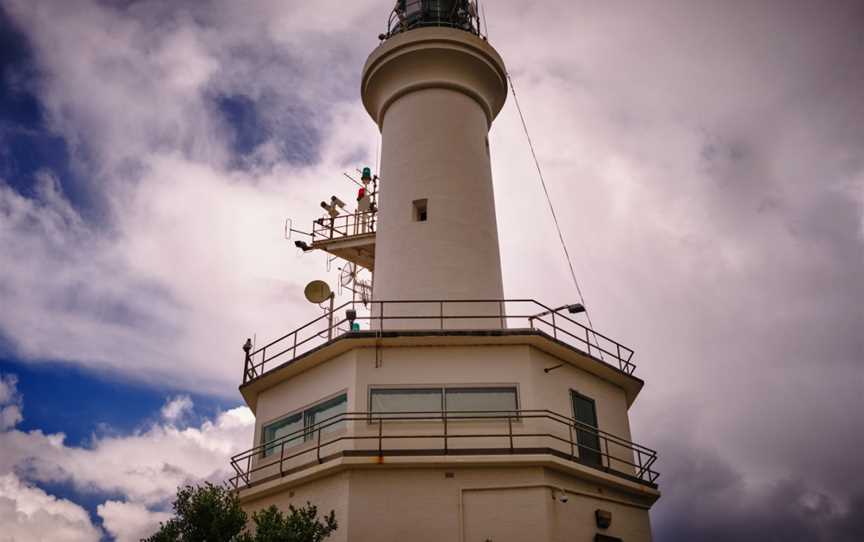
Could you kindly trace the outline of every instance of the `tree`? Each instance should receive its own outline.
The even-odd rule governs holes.
[[[236,493],[208,482],[201,486],[186,486],[178,489],[176,499],[173,505],[175,516],[160,525],[159,531],[141,542],[321,542],[337,529],[334,510],[325,516],[322,522],[318,517],[317,507],[307,502],[306,506],[299,508],[290,505],[287,515],[274,506],[252,514],[254,527],[251,531],[247,529],[248,517],[240,506]]]

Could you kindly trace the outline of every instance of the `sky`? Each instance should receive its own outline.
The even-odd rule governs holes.
[[[362,66],[385,23],[391,1],[209,0],[0,0],[0,508],[1,540],[138,540],[164,519],[178,484],[226,478],[230,454],[249,448],[254,419],[239,397],[243,340],[273,338],[318,315],[300,294],[305,283],[316,278],[337,279],[320,256],[300,256],[282,233],[286,217],[304,224],[318,215],[320,199],[353,190],[341,174],[375,163],[380,138],[358,99]],[[858,418],[864,397],[864,1],[781,0],[527,1],[486,2],[489,40],[506,59],[596,328],[630,347],[645,387],[630,413],[634,440],[658,450],[661,497],[651,514],[655,539],[665,541],[864,540],[864,427]],[[489,134],[506,297],[562,304],[577,300],[511,96]]]

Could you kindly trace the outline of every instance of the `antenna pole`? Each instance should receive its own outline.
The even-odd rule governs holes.
[[[328,342],[332,340],[333,332],[333,320],[334,304],[335,294],[331,292],[331,294],[329,297],[328,325]]]

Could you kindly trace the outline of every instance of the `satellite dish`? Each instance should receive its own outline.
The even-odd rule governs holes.
[[[326,282],[319,280],[315,280],[309,283],[308,283],[304,290],[304,294],[307,300],[312,303],[319,304],[327,300],[333,294],[329,286]]]

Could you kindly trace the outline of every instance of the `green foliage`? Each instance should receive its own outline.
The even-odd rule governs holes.
[[[317,507],[307,502],[306,506],[298,509],[289,504],[289,514],[285,515],[274,506],[253,514],[253,521],[255,525],[255,536],[252,540],[256,542],[321,542],[337,529],[334,510],[324,517],[323,523],[319,520]]]
[[[205,482],[204,486],[179,488],[174,505],[175,516],[161,525],[159,531],[141,542],[321,542],[337,529],[334,511],[323,517],[323,523],[318,517],[318,508],[310,503],[300,509],[290,506],[287,515],[274,506],[252,514],[253,532],[246,530],[247,515],[241,508],[235,492]]]

